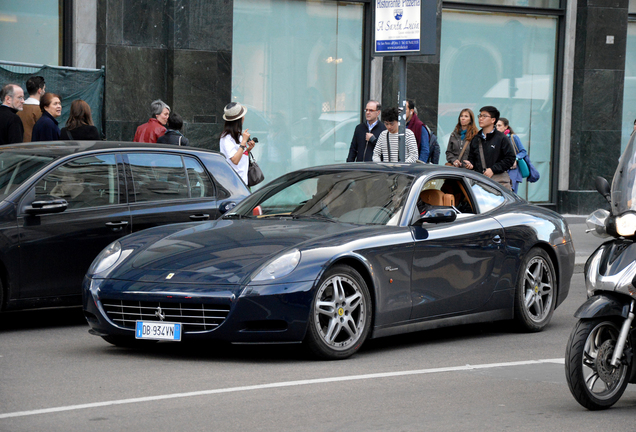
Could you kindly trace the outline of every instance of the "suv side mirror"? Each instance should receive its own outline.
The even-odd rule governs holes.
[[[31,205],[24,208],[24,212],[30,215],[50,214],[54,213],[58,213],[62,212],[66,210],[68,206],[68,202],[66,200],[58,198],[51,198],[49,199],[43,199],[37,200],[32,202]]]

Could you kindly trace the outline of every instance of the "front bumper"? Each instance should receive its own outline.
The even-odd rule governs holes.
[[[182,340],[209,339],[243,343],[299,342],[304,339],[313,295],[314,281],[250,286],[244,287],[239,285],[209,286],[182,284],[164,284],[110,280],[95,280],[85,277],[83,284],[83,309],[92,333],[102,336],[126,336],[135,337],[134,320],[157,321],[164,310],[176,310],[183,309],[191,312],[183,313],[184,320],[202,322],[191,311],[199,308],[217,311],[224,311],[222,319],[216,321],[214,326],[190,325],[184,324]],[[114,314],[111,305],[116,302],[124,304],[131,313],[127,314],[125,322],[120,319],[121,315]],[[154,307],[164,308],[156,314],[151,313]],[[131,304],[139,304],[139,312]],[[170,322],[176,321],[171,317]]]

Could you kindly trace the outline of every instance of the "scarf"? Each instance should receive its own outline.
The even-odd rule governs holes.
[[[462,143],[465,139],[467,132],[467,130],[461,130],[460,135]]]
[[[418,155],[420,150],[421,144],[421,138],[423,123],[414,112],[410,120],[407,125],[407,128],[411,130],[414,134],[416,139],[418,150]]]

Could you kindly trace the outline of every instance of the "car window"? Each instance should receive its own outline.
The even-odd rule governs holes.
[[[426,182],[422,188],[418,197],[417,205],[415,209],[414,220],[417,220],[422,214],[428,210],[440,207],[451,207],[457,212],[458,216],[465,217],[475,213],[475,207],[470,196],[467,192],[464,182],[462,180],[454,178],[436,178]]]
[[[484,213],[500,206],[505,200],[505,199],[502,193],[496,189],[490,186],[475,180],[470,180],[470,186],[475,196],[481,213]]]
[[[128,157],[132,173],[134,188],[135,202],[145,202],[180,199],[189,198],[189,191],[186,173],[181,156],[177,155],[153,153],[130,153]]]
[[[26,153],[21,153],[5,151],[0,153],[0,200],[5,198],[27,180],[35,173],[45,166],[53,161],[53,157],[44,156]]]
[[[332,172],[316,171],[308,171],[293,173],[276,180],[240,204],[226,216],[231,217],[238,215],[261,218],[274,217],[289,217],[295,219],[311,218],[366,225],[396,225],[405,202],[413,178],[406,175],[372,172],[360,171],[347,172],[339,171]]]
[[[49,173],[38,182],[35,187],[35,200],[51,197],[62,198],[68,202],[68,209],[92,207],[110,205],[119,203],[119,184],[115,154],[101,154],[78,158],[68,162]]]
[[[204,168],[196,159],[188,157],[184,157],[184,160],[188,177],[190,192],[190,196],[193,198],[214,197],[215,193],[214,186]]]

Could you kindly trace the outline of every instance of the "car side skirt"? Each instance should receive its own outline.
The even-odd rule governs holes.
[[[414,332],[453,326],[477,323],[513,319],[513,311],[511,310],[498,310],[474,313],[474,314],[424,320],[425,321],[403,323],[389,327],[381,328],[374,328],[371,338],[376,338]]]

